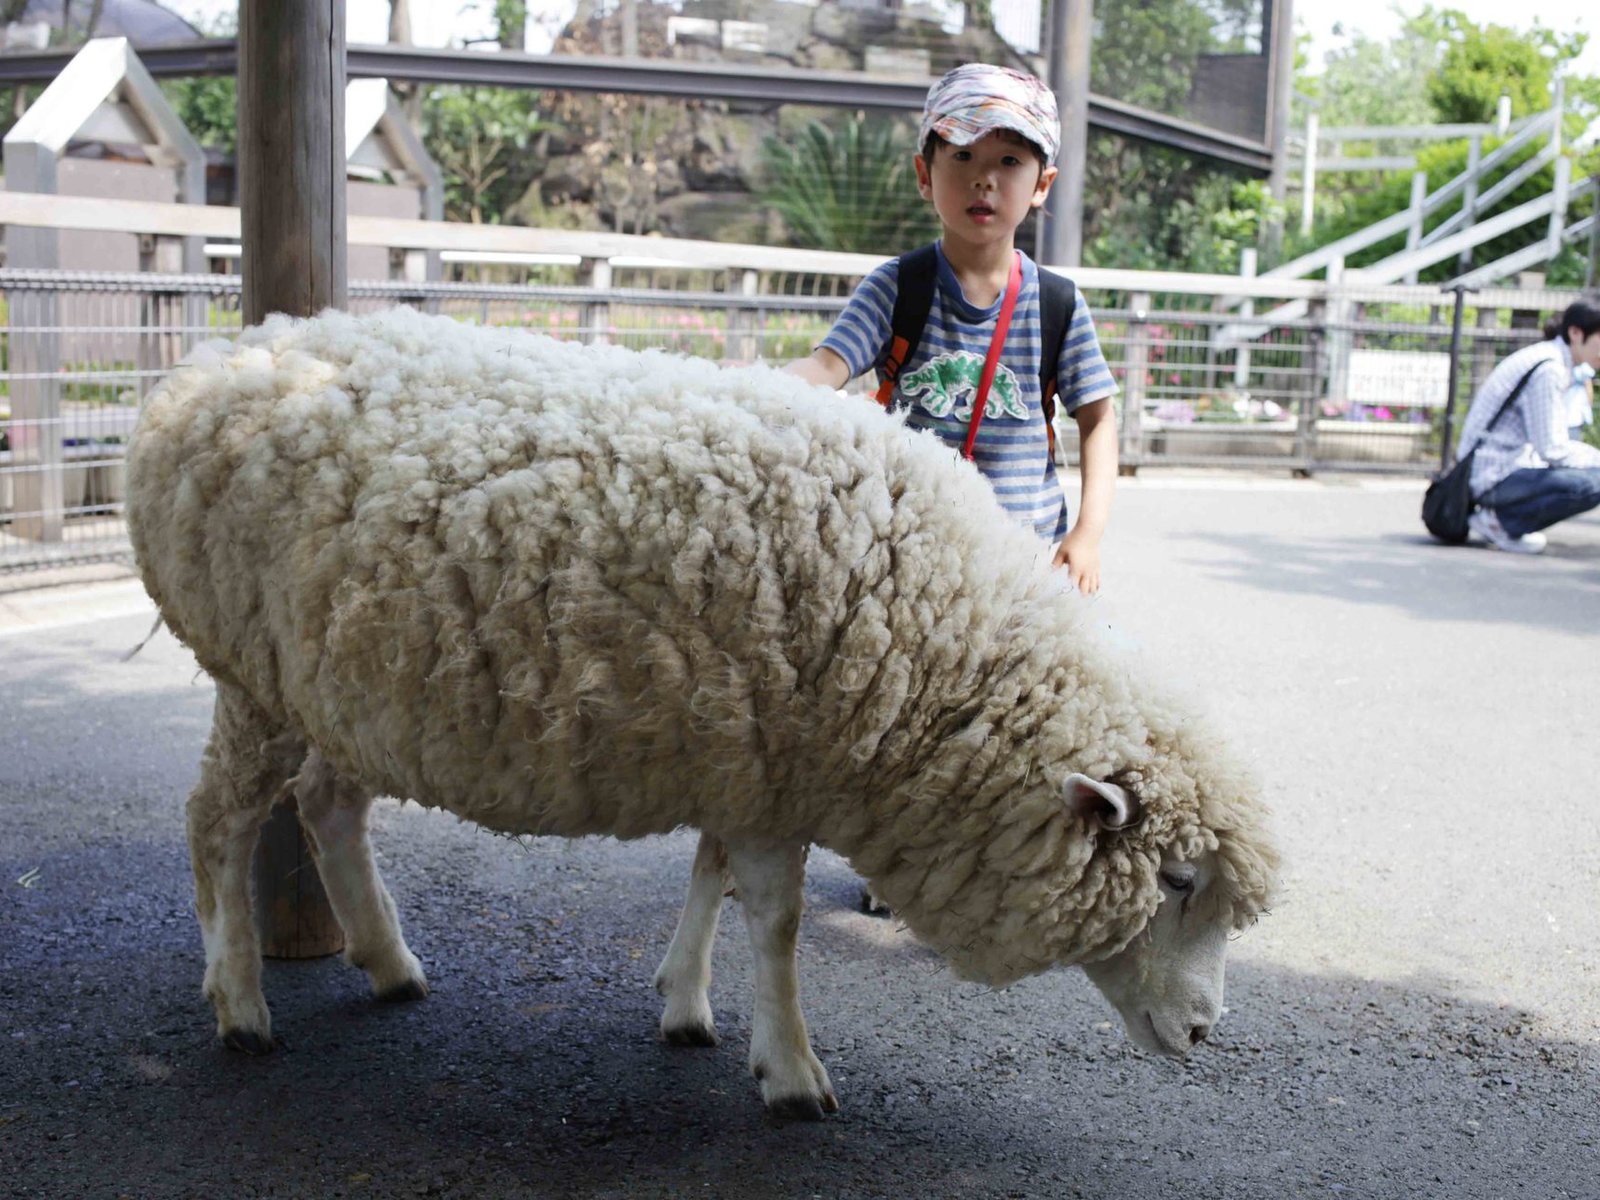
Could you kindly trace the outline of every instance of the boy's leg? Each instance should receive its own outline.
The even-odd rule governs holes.
[[[1512,537],[1520,537],[1600,506],[1600,468],[1553,468],[1525,469],[1514,472],[1482,497],[1480,505],[1493,511],[1506,533]]]

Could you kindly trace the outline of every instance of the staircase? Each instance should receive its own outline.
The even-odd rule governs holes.
[[[1485,157],[1475,153],[1465,170],[1429,194],[1425,173],[1414,173],[1411,205],[1370,226],[1261,274],[1262,279],[1302,280],[1320,272],[1329,281],[1372,284],[1415,283],[1420,271],[1455,257],[1463,270],[1448,286],[1480,287],[1555,258],[1566,244],[1588,235],[1596,217],[1567,222],[1571,200],[1596,189],[1592,177],[1572,186],[1571,160],[1561,154],[1563,106],[1559,86],[1553,108],[1517,123],[1510,138]],[[1273,326],[1306,316],[1309,301],[1293,300],[1257,316],[1220,326],[1211,337],[1211,348],[1216,352],[1240,348],[1270,331]],[[1468,266],[1473,248],[1540,220],[1546,223],[1546,235],[1520,250],[1481,266]],[[1493,217],[1480,220],[1476,214],[1486,211],[1553,162],[1555,180],[1550,192]],[[1357,271],[1343,268],[1347,257],[1400,234],[1407,234],[1407,247]],[[1543,142],[1538,152],[1486,188],[1483,184],[1530,147]],[[1459,209],[1433,228],[1425,231],[1425,220],[1459,199]]]

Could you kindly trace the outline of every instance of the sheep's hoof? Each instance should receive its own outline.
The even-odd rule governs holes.
[[[222,1040],[226,1048],[253,1056],[261,1056],[270,1053],[276,1045],[270,1035],[264,1035],[248,1029],[233,1029],[222,1034]]]
[[[662,1030],[663,1040],[670,1045],[696,1047],[716,1047],[720,1042],[714,1027],[709,1024],[697,1024]]]
[[[408,979],[376,995],[376,1001],[385,1004],[419,1001],[428,997],[429,989],[425,981],[420,979]]]
[[[767,1111],[774,1119],[786,1121],[821,1121],[825,1113],[835,1113],[839,1111],[839,1105],[832,1093],[827,1093],[821,1098],[809,1095],[798,1095],[779,1098],[767,1103]]]

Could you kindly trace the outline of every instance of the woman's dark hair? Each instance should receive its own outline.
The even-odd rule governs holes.
[[[1586,293],[1567,307],[1562,314],[1550,318],[1544,323],[1543,332],[1546,338],[1565,338],[1568,328],[1578,328],[1586,338],[1600,331],[1600,293]]]

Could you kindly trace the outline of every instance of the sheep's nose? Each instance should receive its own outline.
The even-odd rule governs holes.
[[[1212,1030],[1212,1026],[1208,1024],[1197,1024],[1192,1027],[1189,1032],[1189,1042],[1191,1046],[1197,1045],[1208,1037]]]

